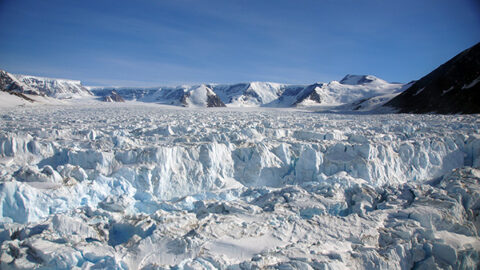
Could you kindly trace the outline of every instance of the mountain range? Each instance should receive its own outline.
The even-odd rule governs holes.
[[[343,80],[326,83],[316,83],[309,85],[292,85],[267,82],[255,82],[232,84],[204,84],[193,86],[163,87],[155,88],[114,88],[110,87],[100,88],[92,88],[91,90],[95,95],[104,97],[110,95],[114,90],[127,100],[132,100],[190,107],[196,106],[207,107],[219,107],[227,105],[233,107],[288,107],[322,105],[334,106],[352,102],[361,99],[395,93],[402,89],[403,84],[392,84],[371,75],[347,75]]]
[[[305,85],[294,85],[269,82],[252,82],[232,84],[213,84],[185,85],[173,87],[153,87],[149,88],[135,87],[87,87],[75,80],[56,79],[13,74],[0,70],[0,89],[30,102],[35,101],[35,96],[51,97],[57,99],[66,99],[95,98],[100,101],[120,102],[125,100],[188,107],[272,107],[282,108],[291,107],[320,107],[332,110],[351,111],[370,111],[379,109],[384,111],[406,113],[480,113],[480,43],[464,51],[419,80],[405,84],[388,82],[372,75],[347,75],[339,81],[332,81],[328,83],[316,83]]]

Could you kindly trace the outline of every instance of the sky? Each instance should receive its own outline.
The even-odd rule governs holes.
[[[480,0],[243,0],[204,1],[200,0],[81,0],[0,0],[0,68],[12,73],[81,80],[84,85],[107,86],[151,86],[205,83],[232,83],[252,81],[267,81],[298,84],[339,80],[347,74],[371,74],[391,82],[407,82],[420,78],[457,54],[480,41]]]

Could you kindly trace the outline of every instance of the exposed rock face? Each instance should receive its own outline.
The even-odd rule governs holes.
[[[3,70],[0,70],[0,90],[3,91],[20,93],[37,95],[41,95],[41,93],[34,89],[33,89],[17,79],[14,75],[7,72]]]
[[[13,81],[13,80],[8,74],[6,71],[0,70],[0,90],[3,91],[7,91],[11,90],[20,89],[21,87]]]
[[[305,101],[310,101],[308,100],[315,102],[319,104],[323,102],[320,96],[316,91],[317,87],[321,87],[324,85],[322,84],[315,83],[306,87],[303,92],[302,92],[297,96],[297,100],[295,101],[293,105],[296,106],[301,103]]]
[[[190,93],[188,92],[184,92],[182,96],[181,94],[180,103],[183,105],[181,106],[187,107],[188,105],[188,98],[190,97]]]
[[[207,107],[226,107],[226,106],[219,97],[215,94],[208,93],[207,96]]]
[[[384,105],[398,109],[402,113],[440,113],[444,114],[459,113],[469,114],[472,113],[480,113],[480,42],[474,46],[462,52],[421,79],[414,84],[407,90]]]
[[[0,89],[3,91],[13,91],[18,93],[52,97],[60,99],[68,99],[78,97],[90,96],[92,94],[87,88],[82,85],[80,81],[60,79],[55,79],[24,75],[12,74],[2,70],[0,70]]]
[[[125,102],[125,101],[122,96],[115,91],[116,90],[112,90],[110,95],[103,98],[103,101],[108,102]]]
[[[24,92],[29,93],[33,93],[30,91],[25,91],[25,86],[21,85],[23,84],[14,78],[12,75],[5,71],[1,70],[0,71],[0,91],[4,91],[21,98],[30,102],[34,102],[34,100],[28,97],[24,94],[23,95]],[[37,94],[39,93],[35,93],[33,94]]]

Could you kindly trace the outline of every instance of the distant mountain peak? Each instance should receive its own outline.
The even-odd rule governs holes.
[[[380,81],[386,83],[386,82],[372,75],[357,75],[347,74],[340,82],[341,84],[348,85],[359,85],[371,83],[376,81]]]

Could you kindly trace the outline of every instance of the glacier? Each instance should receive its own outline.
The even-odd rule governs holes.
[[[128,102],[0,108],[0,268],[5,269],[242,269],[266,268],[297,269],[476,269],[480,259],[480,120],[477,115],[440,115],[320,113],[304,108],[189,108]],[[194,94],[212,90],[206,87],[192,89],[192,100],[202,105],[206,100]],[[358,78],[350,77],[348,83],[358,83]]]

